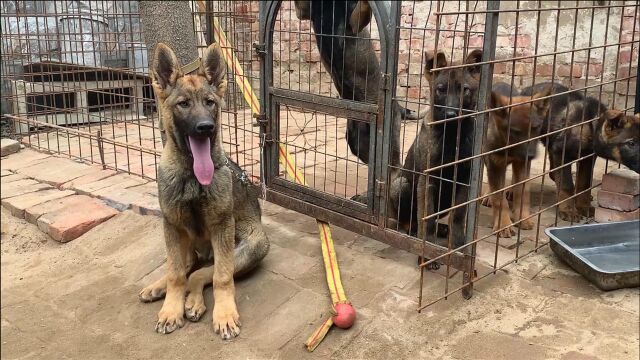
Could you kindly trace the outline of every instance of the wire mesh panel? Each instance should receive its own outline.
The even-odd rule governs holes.
[[[162,147],[155,101],[148,72],[148,52],[143,37],[137,1],[8,1],[2,3],[2,134],[17,137],[26,145],[67,156],[80,161],[100,164],[104,167],[154,179]],[[242,67],[242,75],[258,90],[257,58],[251,48],[258,35],[258,6],[256,1],[221,1],[211,2],[191,1],[195,33],[200,50],[205,49],[213,32],[212,22],[215,17]],[[255,182],[260,178],[259,164],[258,129],[235,81],[236,71],[229,71],[229,91],[223,113],[223,134],[225,149],[232,158],[245,168]]]
[[[272,184],[289,194],[304,193],[308,202],[322,203],[339,212],[346,212],[352,216],[371,221],[373,199],[372,186],[376,149],[376,122],[380,102],[383,98],[381,91],[380,38],[371,7],[364,1],[333,2],[302,1],[280,3],[269,34],[271,41],[267,61],[271,80],[268,85],[274,100],[270,110],[274,146],[292,154],[291,159],[302,171],[308,188],[296,187],[296,179],[289,178],[285,164],[274,170]]]
[[[2,109],[6,130],[22,138],[22,142],[30,146],[66,155],[86,162],[102,164],[106,167],[155,178],[159,139],[156,135],[153,95],[148,77],[147,50],[142,39],[137,5],[137,1],[81,1],[77,2],[55,1],[11,1],[2,3]]]
[[[402,166],[390,168],[390,189],[387,227],[418,236],[427,248],[436,243],[448,249],[445,253],[422,262],[422,268],[429,268],[457,251],[470,255],[477,271],[451,283],[452,275],[462,275],[449,265],[434,273],[423,273],[423,280],[442,287],[435,293],[426,293],[420,304],[422,308],[459,290],[469,290],[469,285],[547,244],[544,227],[594,221],[593,190],[607,170],[623,165],[638,172],[640,165],[636,146],[640,121],[633,111],[637,74],[640,16],[637,2],[553,2],[549,1],[487,2],[423,2],[403,1],[398,7],[398,78],[395,95],[398,101],[413,109],[427,108],[429,112],[419,125],[402,129],[401,142],[405,156]]]

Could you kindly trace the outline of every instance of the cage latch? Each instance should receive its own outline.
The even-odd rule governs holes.
[[[383,181],[377,180],[375,182],[375,193],[377,197],[379,197],[383,195],[385,190],[385,185],[387,184]]]
[[[258,56],[263,57],[266,53],[266,46],[265,44],[255,43],[253,45],[255,51]]]
[[[386,91],[390,90],[390,78],[389,74],[384,73],[383,75],[382,73],[382,88]]]
[[[264,135],[264,141],[267,142],[272,140],[272,138],[270,132],[268,131],[269,127],[269,122],[266,113],[258,113],[253,115],[253,116],[256,120],[256,124],[261,128],[262,132]]]

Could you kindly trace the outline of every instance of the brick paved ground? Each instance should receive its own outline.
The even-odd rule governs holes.
[[[164,272],[164,249],[159,218],[124,209],[124,204],[137,211],[154,202],[153,183],[92,167],[93,173],[69,161],[26,150],[2,159],[2,272],[2,359],[51,358],[223,358],[369,358],[514,359],[638,359],[638,322],[640,299],[638,288],[602,293],[566,267],[547,249],[477,283],[475,296],[466,302],[457,294],[426,309],[421,315],[416,313],[419,278],[414,256],[335,227],[334,236],[346,291],[358,311],[358,320],[352,330],[332,330],[323,344],[310,356],[301,344],[328,313],[329,303],[314,219],[265,203],[263,221],[272,242],[271,251],[260,268],[249,277],[237,282],[237,300],[244,327],[239,338],[224,344],[210,329],[211,289],[206,291],[208,311],[199,324],[190,323],[172,335],[162,336],[152,330],[161,303],[143,304],[137,301],[137,291]],[[46,219],[49,229],[57,222],[48,220],[71,210],[86,209],[66,218],[76,219],[91,214],[93,222],[80,218],[73,228],[87,232],[67,244],[63,235],[54,242],[38,228]],[[444,269],[426,273],[424,295],[431,299],[444,291]],[[479,247],[479,272],[489,272],[495,246],[487,241]],[[65,172],[67,178],[41,167],[45,164],[76,170]],[[106,191],[98,198],[90,196],[107,188],[128,200],[110,200]],[[501,247],[501,260],[513,255],[513,250]],[[452,278],[452,284],[459,284],[459,273]]]

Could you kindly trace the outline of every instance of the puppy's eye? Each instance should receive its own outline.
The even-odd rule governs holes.
[[[178,102],[178,106],[182,107],[183,108],[187,108],[191,105],[190,104],[188,100],[186,100]]]
[[[215,101],[211,99],[207,99],[205,103],[206,103],[207,106],[211,107],[215,105]]]
[[[463,85],[463,89],[464,95],[470,95],[471,91],[469,86],[465,85],[464,87]]]
[[[634,140],[630,140],[626,142],[625,141],[625,145],[629,147],[634,147],[636,144]]]

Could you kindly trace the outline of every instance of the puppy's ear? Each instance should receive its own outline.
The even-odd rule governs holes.
[[[477,49],[470,52],[465,60],[465,64],[473,64],[481,62],[482,60],[483,51],[479,49]],[[479,77],[480,75],[481,65],[476,65],[478,66],[469,66],[464,69],[474,77]]]
[[[162,43],[158,43],[155,49],[153,65],[151,71],[153,82],[160,90],[165,91],[169,88],[174,86],[179,78],[183,76],[179,62],[174,52],[169,47]]]
[[[533,105],[539,114],[543,115],[543,116],[547,114],[550,106],[551,100],[550,96],[552,93],[552,86],[548,84],[541,92],[534,94],[533,99],[540,99],[533,102]],[[541,99],[543,97],[547,98]]]
[[[508,98],[499,94],[496,92],[491,92],[491,96],[489,100],[489,107],[492,109],[500,108],[501,107],[508,106],[509,102]],[[506,119],[508,116],[508,109],[499,109],[492,112],[495,116],[501,119]]]
[[[424,52],[425,66],[425,71],[424,69],[425,77],[429,80],[431,80],[432,76],[431,70],[435,68],[439,68],[446,67],[448,64],[445,53],[439,50],[437,54],[430,50]]]
[[[626,121],[626,117],[624,112],[618,110],[612,109],[613,110],[608,110],[602,115],[604,118],[604,131],[606,136],[609,137],[613,136],[625,127]]]
[[[303,1],[295,0],[294,3],[295,8],[296,12],[296,16],[301,20],[310,20],[311,18],[311,1]]]
[[[351,28],[354,34],[357,34],[369,24],[371,20],[372,16],[372,11],[368,1],[360,0],[362,1],[358,1],[355,7],[350,16],[350,20],[349,20]]]
[[[202,59],[200,74],[204,76],[211,85],[217,88],[216,92],[219,97],[224,97],[227,87],[227,81],[225,78],[226,65],[222,58],[221,52],[218,43],[213,43],[206,49]]]

